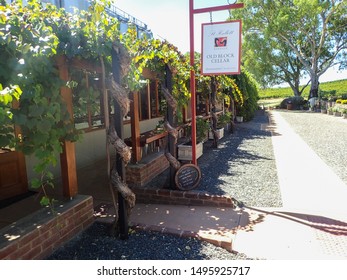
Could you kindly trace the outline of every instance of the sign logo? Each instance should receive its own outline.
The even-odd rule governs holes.
[[[214,40],[215,47],[226,47],[227,45],[227,37],[216,37]]]

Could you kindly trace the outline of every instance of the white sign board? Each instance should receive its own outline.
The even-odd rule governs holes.
[[[201,71],[202,75],[211,75],[234,74],[240,74],[241,41],[241,20],[236,20],[234,21],[212,23],[208,23],[202,24],[202,61],[201,63],[202,67]]]

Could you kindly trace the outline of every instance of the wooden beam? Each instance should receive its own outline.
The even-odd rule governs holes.
[[[132,92],[130,97],[132,101],[131,104],[130,108],[131,122],[131,134],[132,140],[133,162],[137,162],[141,160],[141,153],[140,140],[139,111],[139,103],[138,92]]]
[[[159,87],[159,83],[158,79],[155,79],[155,85],[154,83],[155,87],[155,108],[156,112],[155,116],[158,117],[160,115],[159,108],[159,90],[158,85]]]
[[[69,62],[70,66],[75,68],[78,69],[86,70],[90,72],[102,73],[102,70],[100,66],[98,65],[94,65],[94,64],[87,61],[78,59],[76,58],[72,58]]]
[[[146,103],[147,105],[148,119],[151,119],[152,114],[151,109],[151,95],[150,82],[148,82],[146,87],[147,89],[147,99]]]
[[[63,185],[63,196],[66,197],[71,198],[77,195],[78,191],[76,166],[75,147],[74,143],[69,141],[64,141],[63,146],[63,151],[60,156],[61,168],[61,173]],[[67,107],[69,114],[73,122],[73,110],[72,93],[71,89],[64,85],[61,89],[61,95]],[[59,74],[60,78],[64,81],[68,81],[69,77],[68,71],[67,60],[65,56],[59,56],[56,61],[59,70]]]

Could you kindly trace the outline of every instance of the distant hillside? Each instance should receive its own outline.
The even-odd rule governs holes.
[[[260,99],[277,98],[283,98],[293,96],[293,92],[290,87],[285,87],[287,88],[274,88],[262,90],[260,90]],[[336,90],[336,95],[339,96],[343,94],[347,94],[347,79],[342,79],[344,80],[340,80],[322,83],[320,85],[320,90],[325,91],[329,91]],[[309,94],[310,85],[306,87],[303,93],[303,98],[307,98]]]

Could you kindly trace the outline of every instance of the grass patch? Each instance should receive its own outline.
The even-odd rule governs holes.
[[[262,99],[259,100],[258,103],[259,106],[262,107],[266,108],[273,107],[273,108],[281,106],[280,105],[280,104],[284,98],[281,97],[281,98]]]
[[[280,98],[283,99],[287,97],[293,96],[293,92],[291,88],[290,87],[287,87],[283,88],[272,88],[261,90],[260,89],[259,95],[260,99],[276,99]],[[332,91],[336,91],[336,96],[340,96],[344,94],[347,94],[347,79],[343,79],[343,80],[334,81],[322,83],[320,85],[320,90],[329,92]],[[307,98],[309,94],[310,86],[309,86],[307,87],[306,87],[302,95],[305,98]]]

